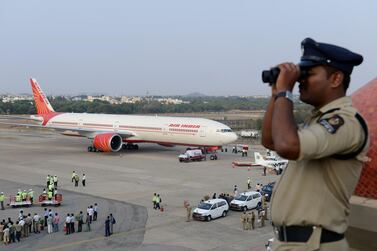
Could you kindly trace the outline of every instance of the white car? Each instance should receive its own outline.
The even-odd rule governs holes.
[[[220,217],[225,217],[227,214],[229,210],[229,206],[225,199],[212,199],[206,201],[199,204],[197,208],[194,209],[193,214],[193,219],[210,221],[213,219]]]
[[[255,208],[261,206],[262,200],[262,196],[259,192],[253,191],[248,191],[250,192],[245,192],[241,193],[232,200],[230,204],[230,208],[233,210],[239,210],[246,211],[246,210]]]

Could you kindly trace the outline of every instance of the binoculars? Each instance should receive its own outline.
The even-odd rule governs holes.
[[[265,83],[269,83],[269,85],[274,85],[276,82],[280,72],[280,70],[278,67],[274,67],[273,69],[267,70],[262,71],[262,81]],[[303,79],[303,78],[307,77],[308,73],[307,69],[300,67],[300,75],[299,79]]]

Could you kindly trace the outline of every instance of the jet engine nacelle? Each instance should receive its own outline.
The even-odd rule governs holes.
[[[97,149],[103,152],[115,152],[119,151],[122,147],[122,138],[120,135],[112,133],[102,133],[104,134],[99,134],[95,136],[93,142],[93,146]]]

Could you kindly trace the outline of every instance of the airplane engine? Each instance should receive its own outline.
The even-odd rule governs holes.
[[[95,136],[93,142],[93,146],[97,149],[103,152],[115,152],[119,151],[122,147],[122,138],[120,135],[112,133],[102,133],[104,134],[99,134]]]

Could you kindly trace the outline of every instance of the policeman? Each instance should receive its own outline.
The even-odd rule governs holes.
[[[4,210],[4,201],[5,197],[3,192],[0,193],[0,198],[1,210]]]
[[[240,218],[241,224],[242,222],[243,230],[247,230],[247,215],[245,210],[241,215]]]
[[[250,191],[251,188],[251,181],[250,177],[248,177],[247,182],[247,186]]]
[[[255,214],[253,210],[251,213],[251,225],[252,229],[255,229]]]
[[[277,65],[280,70],[276,83],[272,85],[272,95],[263,121],[262,134],[262,144],[267,148],[275,151],[282,157],[290,160],[289,165],[278,182],[275,186],[271,203],[271,214],[277,239],[274,243],[274,251],[297,249],[304,250],[348,250],[348,244],[343,236],[348,226],[348,216],[350,212],[349,200],[358,181],[363,162],[367,160],[368,130],[364,120],[352,106],[351,98],[346,96],[353,67],[362,63],[363,57],[344,48],[334,45],[317,42],[307,37],[301,44],[303,53],[299,65],[284,63]],[[302,127],[298,128],[293,119],[293,102],[291,93],[297,80],[299,82],[300,100],[314,107],[313,112]],[[303,74],[304,69],[308,74]]]
[[[184,206],[186,209],[187,220],[185,221],[190,222],[191,216],[192,207],[191,206],[189,202],[187,201],[185,201],[184,204]]]

